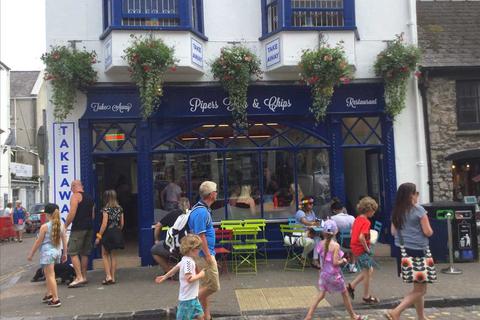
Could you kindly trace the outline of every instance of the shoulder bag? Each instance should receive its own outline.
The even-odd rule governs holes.
[[[437,274],[433,258],[428,245],[425,249],[425,255],[422,257],[414,257],[408,256],[405,248],[403,238],[400,231],[398,231],[400,243],[401,257],[401,274],[402,278],[405,283],[432,283],[437,281]]]

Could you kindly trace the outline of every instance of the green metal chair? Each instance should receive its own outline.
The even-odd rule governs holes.
[[[306,263],[306,259],[302,257],[303,247],[299,244],[305,231],[303,226],[298,225],[280,224],[280,230],[282,234],[283,241],[287,251],[287,256],[284,267],[284,270],[304,271]]]
[[[257,244],[248,241],[256,240],[258,233],[260,229],[257,227],[240,227],[232,228],[234,239],[241,242],[232,245],[233,267],[236,274],[257,274],[257,263],[256,259],[257,249]]]
[[[263,258],[263,263],[267,264],[267,245],[269,241],[266,237],[265,229],[266,227],[266,219],[246,219],[242,222],[244,222],[244,227],[255,227],[260,230],[258,236],[254,239],[247,239],[247,243],[252,243],[257,245],[257,252],[259,256]]]
[[[222,220],[220,223],[220,228],[226,230],[233,230],[235,228],[243,227],[243,221],[241,220]],[[230,239],[223,239],[218,242],[223,245],[228,245],[239,244],[242,242],[239,240],[237,240],[234,238]]]

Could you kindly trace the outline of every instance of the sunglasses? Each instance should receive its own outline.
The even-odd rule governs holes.
[[[314,202],[314,200],[312,199],[309,199],[301,201],[301,204],[305,204],[303,205],[309,204],[313,204]]]

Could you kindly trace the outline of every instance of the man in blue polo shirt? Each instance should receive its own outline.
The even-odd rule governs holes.
[[[203,308],[206,320],[210,320],[211,318],[208,302],[208,297],[220,289],[219,275],[215,255],[215,232],[212,219],[210,206],[216,201],[217,195],[217,183],[210,181],[204,181],[199,188],[199,193],[201,200],[193,206],[188,223],[190,232],[198,235],[202,242],[200,254],[200,258],[197,264],[200,269],[205,269],[205,277],[201,278],[199,294],[198,297]]]

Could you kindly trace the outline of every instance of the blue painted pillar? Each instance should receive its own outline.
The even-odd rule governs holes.
[[[385,192],[385,209],[383,225],[388,231],[387,241],[391,242],[392,238],[390,235],[390,231],[391,214],[394,203],[397,188],[395,162],[395,152],[394,139],[393,120],[389,117],[385,115],[382,120],[382,133],[384,138],[383,157],[384,178]]]
[[[331,145],[330,164],[331,196],[334,196],[338,198],[344,203],[346,203],[345,181],[344,174],[344,156],[342,147],[342,123],[341,116],[333,115],[331,119],[331,124],[330,137]]]
[[[137,137],[138,157],[137,161],[138,183],[138,234],[139,254],[142,266],[153,264],[153,259],[150,253],[151,246],[153,245],[153,233],[151,226],[154,220],[152,164],[150,157],[150,147],[151,143],[148,122],[144,121],[140,121],[137,127]]]

